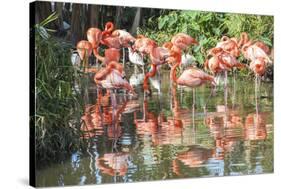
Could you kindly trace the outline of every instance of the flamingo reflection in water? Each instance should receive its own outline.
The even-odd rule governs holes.
[[[90,138],[96,135],[103,135],[105,126],[107,135],[110,139],[114,139],[120,137],[122,133],[122,130],[120,125],[121,117],[122,113],[126,113],[131,112],[136,110],[140,106],[134,101],[130,101],[124,97],[114,100],[120,101],[118,102],[122,104],[116,104],[116,106],[110,106],[110,95],[106,93],[104,96],[100,93],[98,93],[97,101],[95,105],[87,105],[85,108],[84,114],[81,119],[82,122],[80,130],[84,133],[84,138]]]

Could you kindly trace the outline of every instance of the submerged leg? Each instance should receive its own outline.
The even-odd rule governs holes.
[[[232,106],[234,109],[236,98],[236,69],[234,70],[233,79],[233,87],[232,102]]]
[[[158,92],[159,97],[161,94],[161,74],[160,70],[157,70],[157,80],[159,81]]]
[[[255,80],[255,102],[256,108],[256,112],[257,116],[259,111],[258,110],[258,91],[259,93],[258,87],[259,81],[258,83],[259,76],[256,75]]]
[[[227,126],[227,121],[228,117],[227,119],[228,112],[227,114],[228,109],[227,104],[228,94],[228,90],[227,86],[225,86],[224,95],[224,104],[225,110],[224,125],[225,129]],[[227,71],[226,73],[226,79],[227,77]]]
[[[227,106],[228,93],[227,78],[227,71],[225,71],[224,86],[224,96],[225,100],[224,98],[225,102],[225,106]]]

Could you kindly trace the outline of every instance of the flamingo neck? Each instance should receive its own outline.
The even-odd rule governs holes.
[[[150,77],[154,77],[156,73],[157,69],[157,66],[155,64],[151,64],[152,70],[146,74],[144,79],[143,86],[144,90],[148,90],[148,80]]]
[[[110,33],[114,30],[114,24],[111,22],[107,22],[105,26],[105,32],[109,34]]]
[[[95,49],[94,47],[93,52],[95,56],[99,61],[104,62],[105,61],[105,57],[101,56],[98,51],[96,47]]]
[[[181,62],[179,61],[177,62],[172,66],[170,74],[170,79],[175,83],[177,83],[177,79],[176,72],[177,67],[179,66]]]
[[[247,33],[246,32],[242,32],[244,33],[241,33],[240,41],[238,43],[238,47],[241,47],[248,42],[249,42],[249,38]]]

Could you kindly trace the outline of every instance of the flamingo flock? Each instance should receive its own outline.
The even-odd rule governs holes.
[[[273,63],[270,57],[270,48],[263,42],[250,39],[248,34],[244,32],[240,34],[240,39],[234,37],[222,36],[221,40],[212,48],[208,51],[208,55],[204,65],[204,70],[193,65],[197,61],[192,55],[183,53],[191,46],[200,44],[197,40],[185,33],[179,33],[173,36],[170,41],[165,42],[164,44],[160,45],[154,40],[142,35],[133,36],[127,31],[120,29],[116,29],[112,22],[107,22],[103,30],[96,28],[89,28],[87,31],[87,40],[82,40],[78,42],[76,47],[79,56],[82,62],[83,70],[87,73],[94,73],[93,80],[96,84],[98,89],[105,89],[109,92],[114,93],[117,89],[121,89],[130,95],[137,97],[135,90],[135,86],[142,85],[145,96],[152,95],[150,85],[157,89],[159,94],[161,94],[161,66],[165,64],[170,65],[170,84],[177,86],[185,86],[193,89],[193,100],[195,97],[195,89],[204,84],[209,84],[214,90],[221,79],[219,78],[223,75],[225,89],[227,89],[227,80],[228,72],[238,69],[249,68],[255,75],[257,80],[265,74],[268,65]],[[129,81],[126,79],[125,64],[120,62],[121,54],[121,49],[128,49],[128,56],[129,60],[134,66],[135,70]],[[98,68],[92,68],[89,64],[89,57],[93,55],[103,65]],[[250,62],[249,65],[238,61],[241,56],[246,60]],[[143,73],[137,74],[138,66],[140,65]],[[105,46],[103,55],[100,53],[101,45]],[[177,76],[178,68],[180,68],[181,75]],[[123,52],[123,61],[126,56]]]

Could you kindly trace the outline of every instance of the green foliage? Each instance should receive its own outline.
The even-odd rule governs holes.
[[[172,11],[167,14],[161,16],[157,18],[153,17],[149,19],[144,29],[139,29],[138,33],[144,35],[157,41],[160,45],[171,40],[172,36],[180,32],[186,33],[195,38],[199,43],[199,45],[191,47],[190,50],[197,60],[199,64],[199,66],[203,64],[206,58],[207,50],[215,46],[224,34],[230,37],[239,37],[242,32],[248,32],[251,38],[263,41],[270,46],[273,46],[273,16],[246,15],[242,14],[237,14],[215,13],[195,11]]]
[[[52,159],[61,153],[67,152],[73,146],[75,139],[78,139],[79,134],[75,127],[80,119],[74,120],[73,115],[78,112],[75,108],[79,102],[79,95],[73,90],[75,78],[75,70],[70,60],[70,45],[60,42],[55,39],[47,32],[48,30],[44,26],[52,21],[56,19],[56,15],[53,14],[41,23],[35,26],[35,53],[36,57],[35,61],[36,69],[36,88],[35,92],[36,102],[35,129],[36,137],[35,135],[36,143],[36,157],[37,161],[48,160]],[[76,117],[80,117],[78,114]]]

